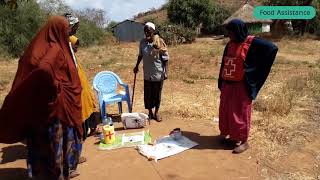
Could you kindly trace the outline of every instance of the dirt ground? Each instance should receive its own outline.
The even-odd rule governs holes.
[[[89,137],[84,144],[83,155],[88,159],[86,163],[79,165],[80,176],[76,180],[104,179],[117,180],[135,179],[198,180],[210,179],[232,180],[251,179],[255,180],[264,179],[320,179],[320,142],[319,138],[320,120],[320,105],[318,97],[320,76],[316,76],[320,69],[319,53],[316,48],[320,46],[320,41],[310,40],[284,40],[277,43],[280,50],[268,80],[254,103],[252,122],[252,128],[249,140],[251,148],[242,154],[238,155],[231,154],[232,150],[220,145],[218,135],[219,135],[218,124],[214,119],[218,116],[219,94],[217,87],[217,76],[224,44],[223,40],[215,41],[211,39],[199,39],[196,43],[169,48],[171,60],[169,78],[164,84],[163,95],[160,112],[164,121],[160,123],[153,121],[145,129],[150,129],[153,139],[167,135],[173,128],[180,127],[184,135],[199,143],[198,146],[174,156],[160,160],[156,163],[148,160],[137,152],[134,148],[130,148],[107,151],[99,151],[96,144],[98,140],[94,137]],[[80,49],[79,56],[87,72],[88,77],[91,81],[96,73],[105,70],[110,70],[119,74],[123,81],[127,83],[132,87],[133,82],[132,69],[136,61],[137,43],[117,44]],[[18,180],[27,178],[25,161],[26,155],[25,145],[21,144],[6,145],[0,143],[0,180]],[[9,90],[17,65],[17,61],[0,61],[0,105]],[[143,79],[141,71],[137,79],[134,107],[134,112],[145,112],[143,105]],[[117,133],[127,132],[122,127],[121,123],[116,122]],[[116,106],[108,107],[110,113],[116,113]]]
[[[183,130],[183,134],[193,140],[199,143],[200,145],[174,156],[161,160],[157,162],[149,161],[138,153],[134,148],[128,148],[109,151],[100,151],[95,144],[98,140],[93,137],[87,139],[84,145],[83,155],[89,160],[86,163],[79,165],[79,171],[81,175],[75,179],[87,180],[94,178],[97,180],[110,179],[114,180],[137,179],[188,179],[192,180],[209,179],[261,179],[258,170],[259,163],[255,157],[254,152],[250,150],[240,155],[231,154],[231,149],[227,150],[218,143],[217,123],[213,123],[183,122],[176,119],[164,116],[164,121],[160,123],[152,121],[150,126],[144,129],[150,129],[153,137],[160,137],[168,134],[172,128],[179,127]],[[8,145],[1,145],[2,150],[0,155],[2,156],[0,174],[1,179],[15,180],[24,179],[26,175],[25,170],[25,146],[21,144]],[[121,123],[115,123],[120,129]],[[123,129],[117,133],[125,132]],[[134,132],[140,130],[130,130]]]
[[[232,154],[231,150],[219,144],[219,140],[217,126],[217,122],[200,123],[195,121],[183,122],[181,120],[164,116],[164,121],[160,123],[153,121],[145,128],[151,131],[154,138],[160,137],[168,134],[169,130],[179,126],[183,130],[183,134],[200,145],[174,156],[163,159],[157,162],[149,161],[138,153],[134,148],[127,148],[109,151],[102,151],[97,149],[97,138],[91,137],[85,140],[83,154],[89,161],[79,165],[79,172],[82,174],[74,180],[91,180],[89,179],[102,180],[106,179],[115,180],[124,180],[128,179],[133,180],[145,179],[160,180],[209,180],[213,179],[222,180],[237,180],[248,179],[252,180],[267,179],[266,174],[267,169],[265,169],[256,154],[256,147],[253,147],[243,154],[237,155]],[[0,144],[1,150],[0,154],[1,158],[0,173],[1,180],[22,180],[27,178],[26,171],[26,164],[25,160],[26,156],[25,145],[19,144],[8,145]],[[287,169],[301,169],[305,171],[312,171],[316,163],[320,162],[320,141],[317,141],[302,149],[298,149],[290,153],[288,157],[282,158],[270,165],[271,170],[278,172],[286,172]],[[121,123],[115,123],[119,130],[118,133],[127,132],[121,129]],[[313,151],[318,149],[318,155]],[[140,131],[138,130],[129,130],[132,131]]]

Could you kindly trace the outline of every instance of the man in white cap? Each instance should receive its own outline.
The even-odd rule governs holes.
[[[141,40],[139,48],[139,53],[136,65],[134,69],[134,73],[138,73],[139,69],[139,65],[142,59],[143,61],[144,83],[144,99],[145,107],[149,112],[149,119],[153,119],[159,122],[162,120],[158,112],[160,106],[162,89],[163,85],[163,81],[168,78],[168,64],[169,56],[167,51],[167,47],[163,39],[160,38],[159,35],[155,35],[156,26],[151,22],[147,22],[144,28],[145,38]],[[155,108],[154,114],[153,112],[153,108]]]

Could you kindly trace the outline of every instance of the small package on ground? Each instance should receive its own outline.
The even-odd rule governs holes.
[[[142,128],[146,126],[146,122],[149,116],[143,113],[123,113],[121,114],[121,119],[125,130],[126,129],[131,129],[138,128]]]
[[[139,145],[138,147],[138,151],[149,159],[152,159],[156,161],[182,152],[189,149],[193,148],[193,147],[198,145],[198,143],[192,141],[186,137],[184,136],[179,137],[179,139],[177,139],[173,136],[166,136],[157,140],[155,145]]]
[[[149,131],[142,131],[140,132],[134,132],[130,133],[116,134],[115,137],[115,141],[112,143],[110,144],[106,144],[102,139],[98,146],[99,150],[109,150],[121,148],[132,147],[137,147],[135,146],[151,143],[151,135]]]

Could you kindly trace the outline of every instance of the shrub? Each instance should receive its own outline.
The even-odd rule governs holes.
[[[7,6],[0,6],[0,49],[3,49],[5,52],[14,56],[18,56],[22,53],[24,49],[37,32],[44,22],[45,17],[40,8],[38,4],[33,0],[26,1],[28,2],[23,1],[19,5],[17,9],[12,9]]]
[[[168,4],[168,16],[171,23],[178,24],[182,24],[186,27],[193,28],[201,27],[205,33],[221,32],[221,25],[226,18],[230,16],[230,12],[222,6],[217,4],[212,1],[208,0],[170,0]]]
[[[160,25],[158,26],[158,30],[160,35],[165,41],[168,45],[175,45],[185,43],[190,43],[194,41],[197,35],[196,31],[195,30],[191,28],[187,28],[181,25],[163,24],[165,25]]]
[[[99,27],[97,27],[95,23],[91,21],[84,18],[80,17],[80,26],[77,32],[77,35],[76,35],[80,40],[80,45],[83,46],[87,46],[95,44],[98,44],[103,42],[105,37],[105,33],[103,29]]]

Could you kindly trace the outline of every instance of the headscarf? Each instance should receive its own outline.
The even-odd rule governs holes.
[[[69,26],[72,27],[78,23],[79,23],[79,19],[71,14],[67,13],[66,12],[65,16],[69,23]]]
[[[36,129],[48,127],[49,123],[55,119],[59,119],[65,125],[76,128],[80,135],[82,134],[81,119],[81,86],[78,74],[70,52],[68,36],[68,22],[64,17],[58,16],[54,16],[49,19],[47,24],[41,29],[26,49],[24,55],[20,58],[17,72],[11,90],[5,99],[2,107],[0,110],[0,143],[13,143],[21,141]]]
[[[69,39],[72,45],[77,45],[75,44],[79,41],[77,37],[73,35],[72,36],[71,35]]]
[[[229,31],[233,32],[234,33],[236,42],[244,42],[248,35],[248,29],[246,25],[242,20],[238,19],[234,19],[232,20],[226,25],[226,29]]]

